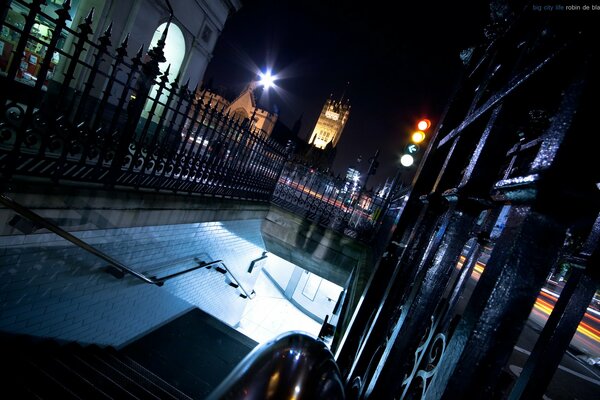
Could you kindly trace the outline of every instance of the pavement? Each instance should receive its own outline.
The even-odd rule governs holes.
[[[589,365],[586,361],[586,356],[582,357],[575,348],[571,348],[563,357],[559,366],[546,391],[544,398],[546,400],[595,400],[600,399],[600,367],[596,365]],[[510,358],[508,364],[508,369],[514,378],[518,377],[533,347],[541,329],[539,325],[530,320],[526,325]]]

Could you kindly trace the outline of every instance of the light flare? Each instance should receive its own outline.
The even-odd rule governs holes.
[[[263,86],[264,88],[268,90],[270,88],[275,86],[275,84],[276,76],[272,75],[271,71],[267,70],[266,72],[260,72],[259,75],[260,79],[259,81],[259,85]]]

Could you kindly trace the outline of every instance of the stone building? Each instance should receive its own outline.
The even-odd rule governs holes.
[[[337,146],[349,116],[351,107],[348,100],[342,97],[340,100],[334,100],[330,97],[325,103],[315,126],[308,143],[319,149],[325,149],[329,143],[334,148]]]
[[[209,0],[194,1],[176,0],[134,0],[128,1],[106,0],[71,0],[69,8],[63,8],[63,0],[49,0],[41,5],[41,14],[37,15],[33,31],[40,41],[30,41],[24,50],[23,57],[16,75],[16,80],[33,85],[37,80],[51,34],[55,27],[53,20],[59,12],[66,9],[68,13],[66,24],[68,29],[61,32],[58,48],[68,52],[75,47],[77,39],[69,30],[78,31],[87,18],[91,21],[92,33],[89,38],[94,43],[109,29],[112,47],[116,48],[127,38],[127,51],[131,58],[142,45],[145,51],[156,45],[168,22],[170,22],[164,50],[166,61],[160,64],[161,73],[170,65],[169,76],[171,82],[178,74],[183,82],[189,79],[191,87],[201,81],[205,70],[211,58],[218,37],[223,29],[229,15],[241,8],[240,0],[213,1]],[[19,39],[18,29],[22,28],[26,21],[27,9],[20,3],[13,1],[8,10],[0,34],[0,74],[6,74]],[[69,64],[68,60],[56,51],[45,80],[61,80]],[[70,86],[78,90],[84,83],[87,76],[78,69]],[[92,55],[82,55],[88,63],[93,63]]]
[[[254,129],[262,132],[266,137],[270,136],[276,123],[278,118],[278,114],[265,109],[259,106],[259,102],[255,93],[259,89],[257,82],[251,82],[233,101],[229,101],[227,98],[216,91],[211,89],[207,89],[201,92],[204,103],[223,111],[223,112],[241,120],[252,119],[251,124]]]

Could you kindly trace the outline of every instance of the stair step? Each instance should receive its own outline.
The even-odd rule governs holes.
[[[80,356],[66,351],[67,349],[63,352],[58,359],[73,370],[77,371],[78,375],[92,384],[96,388],[109,397],[122,399],[123,398],[136,398],[131,393],[114,381],[96,369]]]
[[[161,390],[143,376],[129,368],[118,359],[106,353],[106,350],[94,345],[85,349],[89,352],[90,362],[95,368],[112,377],[117,382],[126,388],[139,399],[158,400],[165,396],[163,393],[153,393]]]
[[[184,400],[192,400],[192,398],[179,390],[178,389],[162,379],[146,368],[127,356],[119,353],[116,350],[109,348],[106,353],[119,361],[125,366],[143,377],[157,388],[161,390],[167,397],[160,396],[161,398],[168,398]]]
[[[62,399],[60,400],[81,399],[77,395],[67,388],[53,377],[35,362],[33,361],[27,361],[27,367],[26,376],[24,376],[24,382],[29,391],[33,393],[34,395],[43,399]]]
[[[183,393],[135,361],[110,347],[104,348],[94,345],[83,347],[76,343],[64,345],[52,340],[42,340],[22,335],[13,335],[0,333],[1,350],[7,371],[0,375],[4,393],[15,393],[19,399],[58,399],[62,400],[81,399],[130,399],[151,400],[174,399],[191,400],[192,398]]]
[[[100,389],[95,386],[93,382],[81,375],[80,371],[67,364],[60,358],[64,357],[58,351],[54,354],[48,353],[41,355],[39,359],[33,360],[42,370],[56,381],[73,393],[76,397],[85,399],[89,398],[106,399],[111,398]]]
[[[6,365],[10,365],[10,369],[1,377],[5,380],[3,386],[7,392],[17,393],[21,396],[26,396],[30,398],[80,398],[85,391],[80,391],[68,385],[72,374],[61,365],[56,363],[54,359],[59,350],[59,345],[52,341],[38,341],[34,343],[23,337],[9,337],[7,341],[3,344],[4,350],[3,354]]]

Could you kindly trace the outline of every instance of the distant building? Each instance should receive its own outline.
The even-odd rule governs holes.
[[[297,152],[302,161],[318,168],[325,170],[329,170],[333,163],[337,151],[336,147],[340,139],[349,116],[350,110],[350,106],[349,101],[343,97],[339,100],[334,100],[330,97],[325,103],[306,146],[301,146]]]
[[[259,107],[255,94],[257,87],[257,82],[252,82],[232,101],[227,100],[224,96],[211,89],[207,89],[201,92],[202,97],[204,104],[209,103],[210,106],[229,114],[236,119],[252,119],[251,123],[254,128],[263,132],[265,136],[269,137],[273,131],[278,118],[278,114]]]
[[[325,103],[315,126],[309,140],[309,144],[319,149],[325,150],[328,145],[333,148],[337,146],[349,116],[350,110],[350,105],[348,100],[341,99],[336,101],[330,97]]]
[[[220,111],[229,108],[230,102],[227,98],[216,92],[211,90],[205,90],[203,91],[199,89],[196,95],[198,98],[202,97],[203,104],[207,104],[210,107],[216,109]]]
[[[352,167],[347,168],[346,177],[346,183],[344,189],[344,191],[350,191],[355,192],[359,190],[360,184],[360,172],[356,169]]]

